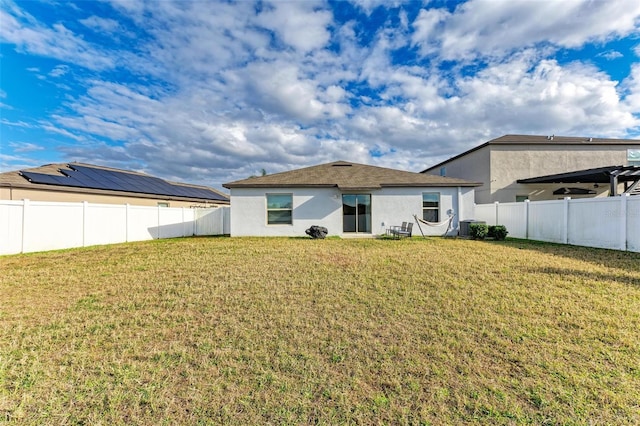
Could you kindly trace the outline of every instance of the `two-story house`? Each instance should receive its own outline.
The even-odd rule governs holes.
[[[624,192],[638,190],[640,178],[640,140],[580,137],[513,135],[506,135],[489,141],[426,169],[422,173],[452,177],[483,183],[475,191],[476,203],[506,202],[556,199],[568,196],[574,198],[616,195]]]

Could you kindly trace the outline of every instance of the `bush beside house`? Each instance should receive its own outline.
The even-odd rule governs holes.
[[[483,240],[488,237],[497,240],[505,240],[508,233],[507,228],[503,225],[498,225],[488,226],[482,223],[475,223],[469,225],[469,232],[472,239]]]

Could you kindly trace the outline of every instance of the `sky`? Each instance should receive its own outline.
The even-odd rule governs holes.
[[[507,134],[526,134],[624,138],[640,138],[640,0],[529,0],[409,1],[393,0],[295,1],[75,0],[22,1],[0,0],[0,171],[18,170],[50,163],[75,161],[139,171],[170,180],[219,187],[224,183],[260,174],[263,169],[269,174],[332,161],[343,160],[417,172],[489,140]]]

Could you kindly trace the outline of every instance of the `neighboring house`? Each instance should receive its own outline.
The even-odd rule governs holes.
[[[450,213],[454,215],[451,234],[457,233],[458,221],[473,218],[474,188],[479,184],[462,180],[341,161],[227,183],[222,186],[230,189],[231,207],[231,236],[304,236],[306,229],[313,225],[327,227],[329,235],[350,236],[362,236],[383,234],[388,227],[414,221],[413,214],[431,222],[447,221]],[[447,226],[430,227],[422,225],[426,235],[443,235]],[[420,232],[414,225],[414,235]]]
[[[506,135],[487,142],[422,171],[426,174],[454,177],[483,183],[475,190],[475,203],[509,202],[529,200],[546,200],[567,197],[578,198],[610,195],[610,176],[622,173],[625,178],[620,178],[613,195],[627,191],[640,177],[634,175],[640,167],[640,140],[610,139],[579,137],[510,135]],[[604,176],[594,177],[597,172],[608,173]],[[548,179],[533,180],[542,176]]]
[[[35,201],[78,202],[85,201],[98,204],[127,204],[143,206],[180,207],[208,207],[229,205],[229,200],[226,194],[209,187],[171,182],[141,173],[79,163],[65,163],[61,164],[51,164],[19,171],[0,173],[0,200],[18,200],[27,199]]]

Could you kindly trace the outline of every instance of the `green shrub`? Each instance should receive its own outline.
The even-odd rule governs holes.
[[[493,238],[496,240],[505,240],[508,233],[507,228],[503,225],[497,225],[493,226],[489,226],[488,229],[488,237]]]
[[[473,223],[469,225],[469,231],[470,235],[473,239],[482,240],[486,238],[488,233],[488,228],[486,224],[477,223]]]

